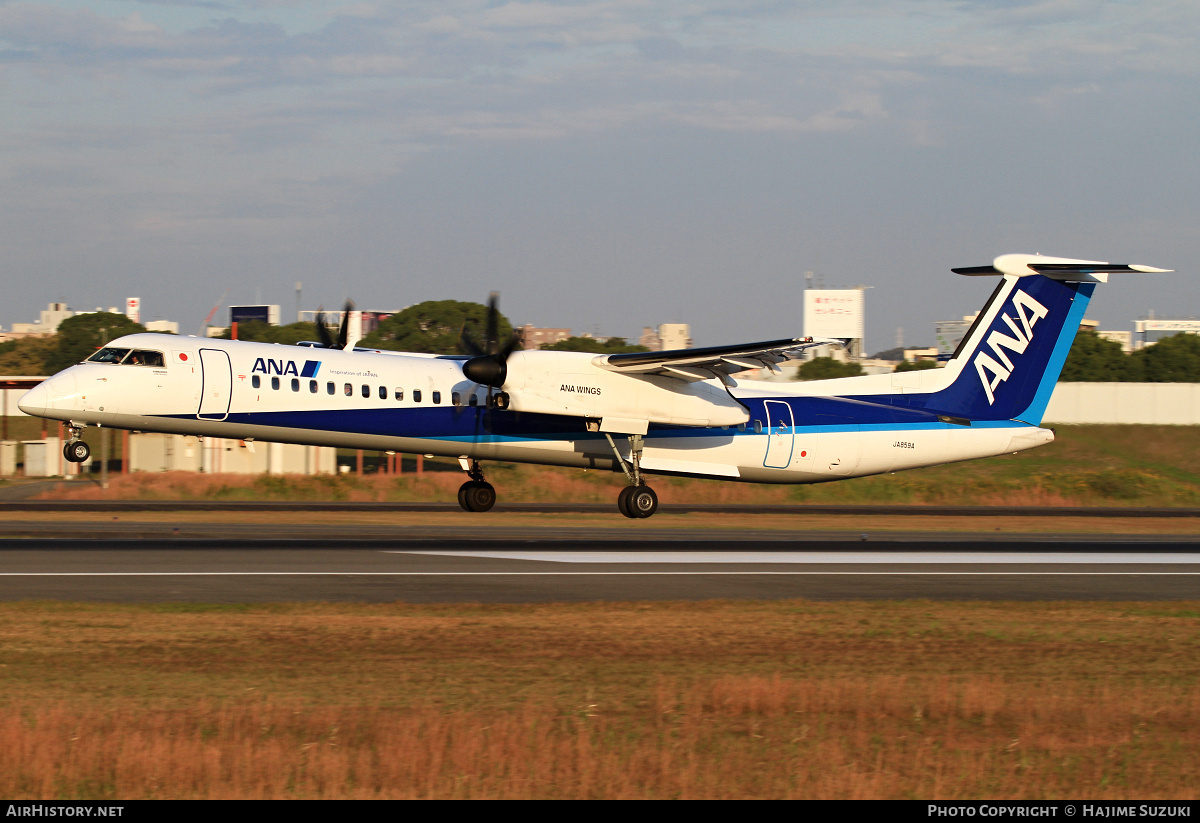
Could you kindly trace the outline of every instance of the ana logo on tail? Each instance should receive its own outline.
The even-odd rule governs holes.
[[[1019,327],[1014,319],[1006,314],[1000,316],[1012,332],[1011,337],[998,330],[992,330],[985,341],[997,357],[994,358],[981,349],[973,359],[990,406],[994,403],[994,392],[1000,383],[1008,379],[1014,370],[1014,363],[1002,349],[1008,349],[1017,355],[1023,354],[1033,337],[1035,323],[1049,313],[1047,309],[1023,291],[1018,290],[1011,302],[1020,321]]]

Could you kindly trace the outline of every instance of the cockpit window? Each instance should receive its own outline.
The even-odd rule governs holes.
[[[88,358],[88,362],[111,363],[120,363],[126,356],[130,350],[126,348],[113,348],[105,347],[95,353],[95,354]]]
[[[87,362],[112,363],[120,363],[128,365],[138,365],[156,367],[160,368],[164,367],[164,358],[162,352],[147,350],[131,350],[126,348],[104,347],[89,358]]]
[[[144,350],[133,350],[124,362],[125,364],[136,365],[150,366],[162,368],[164,364],[162,352]]]

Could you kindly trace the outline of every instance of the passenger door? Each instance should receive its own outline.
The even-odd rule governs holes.
[[[226,352],[216,349],[200,349],[200,358],[202,369],[202,391],[197,417],[201,419],[214,420],[223,420],[227,418],[231,400],[232,376],[230,359]]]
[[[769,400],[764,403],[767,420],[766,423],[768,436],[767,449],[763,465],[769,468],[788,468],[791,462],[794,446],[794,420],[791,407],[787,403]]]

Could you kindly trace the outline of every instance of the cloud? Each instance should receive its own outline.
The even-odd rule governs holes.
[[[1165,223],[1181,238],[1190,230],[1169,215],[1193,215],[1186,158],[1200,57],[1200,5],[1187,0],[1137,2],[877,0],[736,2],[732,0],[602,0],[598,3],[441,0],[333,5],[292,2],[0,3],[0,126],[0,211],[16,221],[0,227],[0,240],[25,266],[40,266],[46,254],[84,270],[97,246],[110,250],[113,272],[133,269],[146,241],[168,262],[172,243],[204,255],[307,266],[314,248],[378,212],[378,226],[408,225],[388,210],[404,191],[410,218],[442,198],[451,177],[463,192],[444,219],[469,224],[454,208],[511,216],[510,234],[529,232],[523,254],[561,241],[537,233],[545,217],[513,213],[510,178],[472,188],[510,166],[533,180],[521,202],[561,201],[589,216],[575,231],[588,237],[596,201],[620,204],[608,220],[610,235],[633,231],[731,247],[789,242],[792,255],[822,226],[823,242],[857,220],[903,223],[890,242],[907,244],[917,225],[954,225],[954,244],[994,255],[994,243],[1067,220],[1029,217],[1017,169],[1037,180],[1052,176],[1096,205],[1123,207],[1107,193],[1174,186]],[[711,197],[740,199],[748,216],[734,237],[694,216],[696,198],[672,197],[724,172],[733,168]],[[1156,123],[1153,152],[1105,128],[1057,132],[1073,122],[1113,123],[1116,111],[1122,123]],[[611,263],[648,255],[667,271],[672,257],[622,239]],[[345,249],[386,260],[393,247],[364,235]],[[431,261],[442,253],[436,220],[420,223]],[[939,198],[912,204],[913,191],[940,188]],[[864,166],[872,169],[859,189],[841,193]],[[557,190],[582,165],[595,175]],[[1087,192],[1120,172],[1122,184]],[[832,210],[804,212],[817,198]]]

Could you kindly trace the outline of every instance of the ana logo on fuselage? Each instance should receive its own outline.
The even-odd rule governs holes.
[[[1018,290],[1012,299],[1012,305],[1020,322],[1020,327],[1013,318],[1006,314],[1000,316],[1012,333],[1011,337],[993,329],[985,341],[994,354],[995,358],[981,349],[973,361],[990,405],[994,404],[994,393],[999,384],[1010,377],[1014,369],[1014,364],[1004,349],[1019,355],[1024,353],[1032,339],[1036,322],[1048,314],[1047,309],[1023,291]]]
[[[321,361],[306,360],[302,368],[298,369],[295,361],[260,357],[256,359],[251,371],[254,373],[288,375],[303,377],[315,377],[321,365]]]

